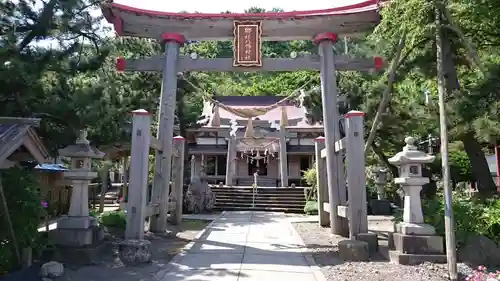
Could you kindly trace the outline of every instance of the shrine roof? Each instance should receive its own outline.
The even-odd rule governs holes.
[[[284,96],[214,96],[213,98],[218,101],[228,106],[234,106],[238,107],[245,106],[267,106],[272,105],[276,103],[285,98]],[[294,106],[294,104],[290,102],[286,102],[282,104],[285,106]]]
[[[35,127],[39,126],[40,119],[30,118],[0,117],[0,164],[15,152],[15,151],[24,146],[32,158],[31,160],[35,160],[39,163],[44,163],[49,155],[48,151],[37,134],[34,128]]]
[[[112,24],[118,35],[125,36],[142,37],[160,39],[162,33],[180,33],[188,40],[227,40],[233,38],[233,27],[234,21],[262,21],[262,39],[272,41],[301,40],[308,40],[317,34],[328,32],[351,36],[368,31],[378,24],[380,19],[378,11],[379,5],[379,0],[366,0],[359,3],[345,6],[319,10],[282,12],[248,13],[181,13],[147,10],[124,5],[109,1],[100,7],[107,21]]]

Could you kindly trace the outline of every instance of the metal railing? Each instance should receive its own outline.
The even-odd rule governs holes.
[[[255,197],[257,189],[258,179],[258,173],[254,173],[254,182],[252,186],[252,208],[255,208]]]

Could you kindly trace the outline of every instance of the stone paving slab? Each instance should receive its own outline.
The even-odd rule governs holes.
[[[178,281],[183,280],[190,281],[251,281],[256,280],[263,281],[267,280],[306,281],[324,281],[325,279],[314,262],[310,255],[302,253],[306,247],[285,215],[281,213],[249,212],[224,212],[201,233],[194,242],[190,243],[181,254],[174,258],[166,268],[157,274],[154,280],[161,281]]]
[[[260,270],[243,270],[239,272],[239,277],[238,281],[273,281],[277,280],[292,281],[317,281],[314,274],[310,273],[292,272],[267,271]]]

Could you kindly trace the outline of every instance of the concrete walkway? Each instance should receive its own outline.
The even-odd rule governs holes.
[[[200,234],[198,238],[187,246],[184,252],[175,257],[165,269],[157,273],[154,280],[163,281],[239,281],[275,281],[279,280],[290,281],[321,281],[325,280],[311,256],[304,252],[305,246],[286,216],[281,213],[243,212],[225,212],[215,220]]]

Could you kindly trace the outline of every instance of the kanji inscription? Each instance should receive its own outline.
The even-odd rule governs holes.
[[[250,67],[251,66],[262,66],[261,53],[261,34],[262,36],[261,22],[241,22],[236,21],[234,24],[233,57],[233,65],[236,66]]]

